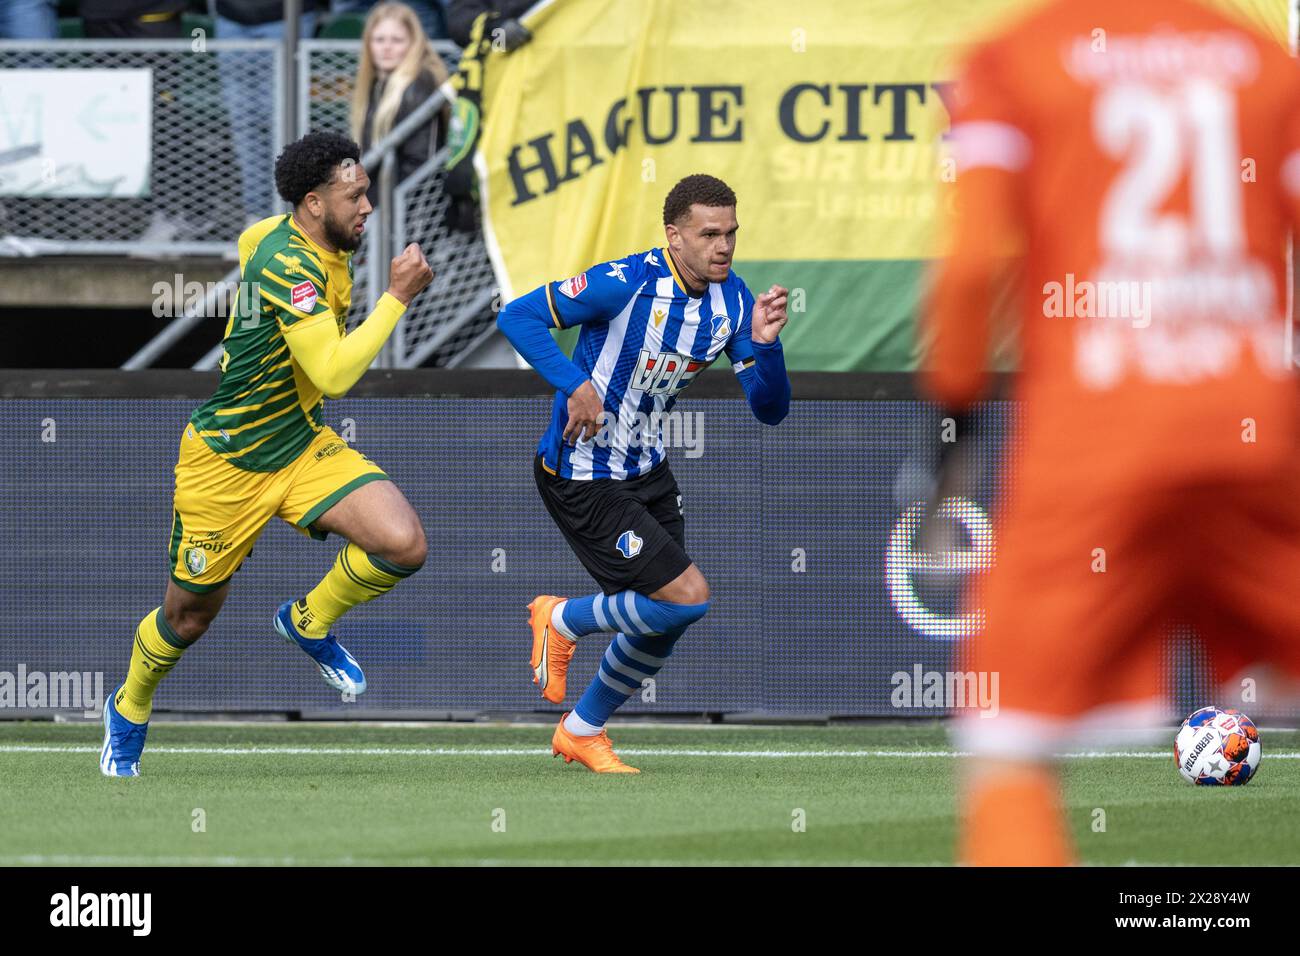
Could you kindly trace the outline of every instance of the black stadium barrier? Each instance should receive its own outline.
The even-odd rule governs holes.
[[[972,623],[959,615],[952,572],[925,571],[909,557],[918,507],[908,496],[930,463],[937,417],[903,374],[794,373],[791,415],[775,429],[753,420],[733,376],[714,371],[702,376],[679,401],[669,457],[683,492],[689,551],[711,582],[713,610],[682,639],[669,666],[625,707],[626,713],[796,717],[943,716],[930,702],[897,694],[904,681],[949,669],[955,637]],[[550,392],[531,371],[371,371],[347,398],[326,403],[326,420],[393,477],[421,515],[430,545],[427,564],[414,578],[342,619],[337,632],[366,669],[369,691],[348,702],[323,684],[306,658],[276,638],[270,620],[278,604],[312,587],[333,559],[337,544],[313,542],[278,521],[267,528],[238,575],[221,616],[158,689],[157,709],[199,712],[289,712],[306,716],[459,716],[551,710],[531,686],[525,604],[537,593],[580,595],[597,590],[552,524],[533,486],[531,460],[550,413]],[[112,690],[125,672],[135,623],[161,601],[167,577],[173,475],[178,439],[191,411],[215,387],[215,372],[0,371],[0,426],[10,463],[0,480],[0,567],[6,595],[0,610],[0,704],[5,674],[82,674]],[[989,539],[987,511],[999,488],[996,464],[1011,405],[996,399],[983,405],[982,483],[963,518],[975,547]],[[1209,686],[1189,642],[1170,642],[1178,657],[1176,706],[1189,710],[1208,701]],[[582,641],[571,671],[576,691],[594,674],[605,639]],[[42,701],[30,695],[0,710],[0,717],[31,716]]]

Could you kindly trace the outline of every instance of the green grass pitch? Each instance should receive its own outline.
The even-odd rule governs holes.
[[[138,779],[103,779],[96,764],[101,733],[96,725],[0,722],[0,864],[417,864],[951,864],[955,825],[954,774],[959,761],[939,723],[906,723],[819,727],[615,725],[611,732],[617,748],[643,774],[598,776],[549,756],[549,725],[200,724],[155,722]],[[1300,858],[1300,735],[1263,729],[1264,759],[1257,778],[1244,788],[1194,788],[1178,777],[1169,747],[1152,756],[1076,756],[1064,762],[1069,816],[1083,862],[1098,864],[1295,864]],[[1211,814],[1221,817],[1220,840],[1205,825]],[[1093,831],[1096,807],[1105,811],[1105,832]]]

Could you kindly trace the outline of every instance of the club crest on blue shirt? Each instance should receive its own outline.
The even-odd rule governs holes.
[[[725,313],[713,315],[711,321],[711,334],[714,339],[726,338],[730,332],[730,317]]]
[[[617,541],[616,547],[624,558],[630,559],[639,553],[643,545],[643,539],[636,535],[633,530],[627,530],[621,534]]]

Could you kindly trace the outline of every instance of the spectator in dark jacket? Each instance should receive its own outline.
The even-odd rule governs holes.
[[[448,33],[452,40],[462,48],[469,44],[471,30],[476,17],[485,12],[495,12],[503,18],[500,28],[503,32],[503,38],[507,51],[513,50],[532,37],[517,19],[534,4],[537,0],[450,0],[448,11]]]
[[[245,33],[227,29],[223,38],[219,24],[218,38],[254,39],[277,38],[283,34],[284,5],[283,0],[215,0],[214,6],[216,16],[229,22],[247,28]],[[324,3],[319,4],[314,0],[300,0],[300,14],[314,14]],[[311,29],[306,30],[306,35],[310,36],[315,24],[314,17],[311,22]],[[267,37],[267,30],[277,35]],[[259,32],[256,27],[265,27]],[[267,27],[274,23],[277,27]],[[303,32],[300,28],[300,37]]]
[[[449,78],[446,66],[430,44],[414,11],[403,3],[385,2],[375,6],[367,17],[362,43],[362,52],[351,110],[352,133],[364,152],[383,138],[432,95]],[[450,113],[445,105],[430,121],[417,129],[398,149],[396,183],[407,178],[445,143]],[[380,168],[376,165],[367,171],[372,181],[368,196],[373,206],[378,204]]]
[[[249,224],[281,210],[274,192],[274,156],[271,139],[267,132],[273,108],[273,96],[267,70],[267,55],[264,51],[224,50],[216,54],[223,100],[231,120],[232,154],[240,173],[243,223]],[[286,29],[283,0],[214,0],[216,40],[283,40]],[[322,2],[302,0],[300,14],[296,25],[298,38],[302,40],[313,36]]]
[[[183,37],[181,13],[189,6],[188,0],[80,0],[79,12],[83,20],[85,37],[100,39],[174,39]]]

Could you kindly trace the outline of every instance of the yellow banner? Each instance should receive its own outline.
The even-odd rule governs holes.
[[[738,262],[808,260],[820,262],[923,259],[933,255],[937,194],[954,60],[966,44],[1034,5],[1036,0],[752,0],[704,5],[689,0],[554,0],[538,4],[525,19],[535,38],[512,53],[494,52],[486,59],[483,132],[476,161],[485,193],[487,240],[506,299],[595,263],[663,242],[662,201],[673,184],[688,173],[707,172],[726,180],[738,194]],[[1283,41],[1287,34],[1286,0],[1219,0],[1212,5],[1234,10]]]

